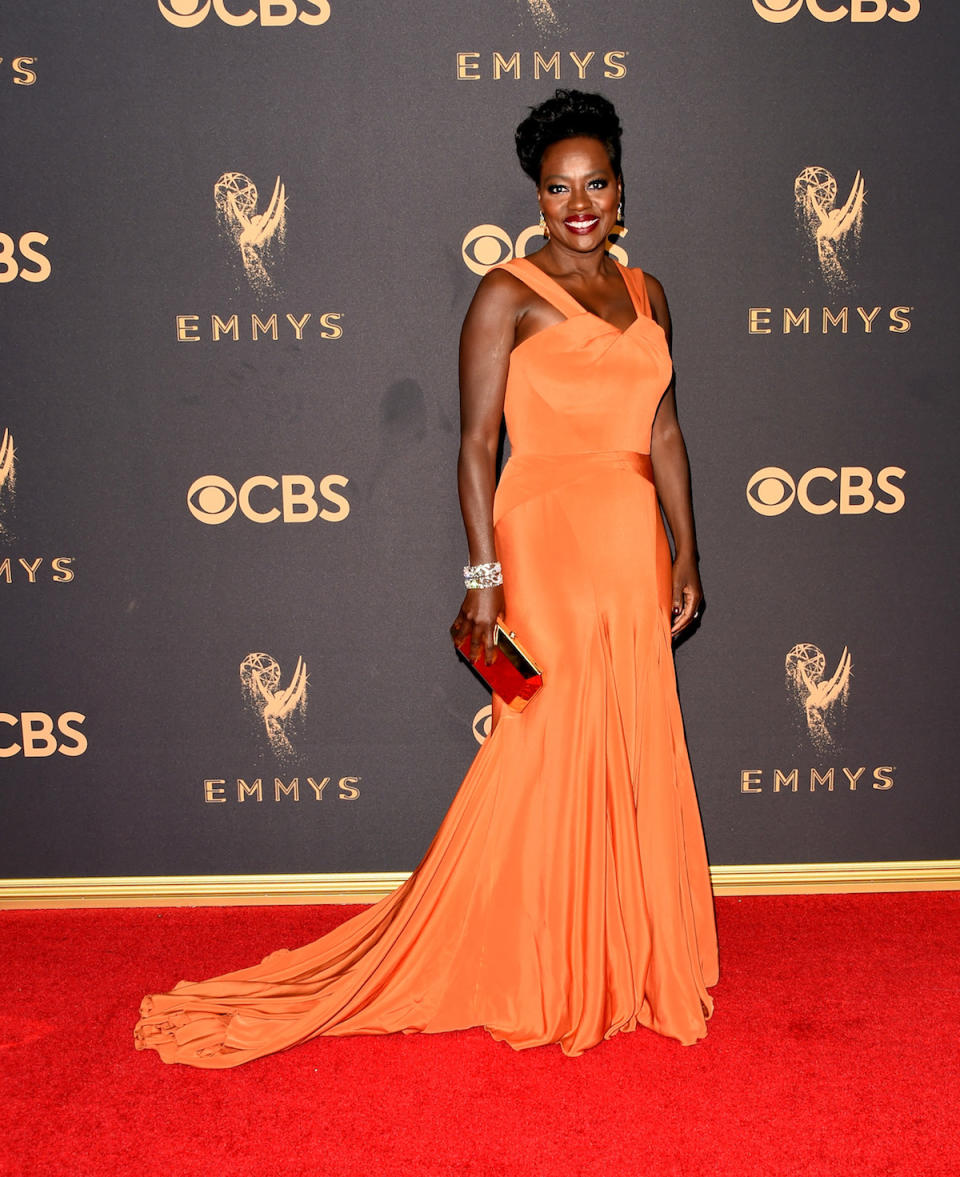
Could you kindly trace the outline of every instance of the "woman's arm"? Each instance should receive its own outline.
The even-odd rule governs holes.
[[[656,488],[674,543],[674,558],[672,576],[672,635],[677,635],[693,621],[703,599],[703,594],[699,574],[689,464],[686,448],[677,415],[675,382],[672,378],[658,408],[654,421],[651,442],[651,457]],[[649,275],[645,275],[652,308],[657,322],[663,327],[669,348],[672,341],[671,323],[666,299],[661,284]]]
[[[501,271],[493,271],[482,279],[464,321],[460,343],[460,402],[461,438],[458,465],[459,498],[467,539],[470,565],[496,561],[493,525],[493,502],[496,479],[496,461],[510,353],[514,344],[517,317],[516,302],[516,279]],[[485,647],[487,662],[494,658],[494,631],[497,619],[505,610],[503,586],[468,590],[453,628],[459,640],[470,631],[472,659]]]

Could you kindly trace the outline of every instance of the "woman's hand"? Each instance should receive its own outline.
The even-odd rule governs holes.
[[[678,555],[673,564],[672,575],[672,619],[671,636],[675,637],[696,619],[703,599],[703,595],[696,557],[684,555]]]
[[[498,619],[503,617],[505,609],[503,585],[467,590],[461,609],[451,628],[451,634],[456,645],[461,643],[466,634],[470,633],[470,660],[475,662],[483,649],[487,665],[492,663],[496,658],[495,630]]]

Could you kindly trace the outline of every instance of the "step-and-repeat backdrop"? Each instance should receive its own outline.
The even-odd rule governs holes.
[[[951,145],[958,6],[938,0],[497,0],[459,5],[443,0],[104,0],[83,4],[4,0],[0,36],[3,177],[0,229],[4,380],[0,408],[0,593],[4,617],[0,720],[1,875],[19,877],[401,871],[417,864],[489,723],[488,695],[453,654],[446,631],[459,606],[464,548],[456,494],[458,329],[479,277],[493,263],[538,246],[536,194],[514,160],[513,127],[558,85],[600,91],[616,103],[625,126],[626,231],[611,247],[664,282],[674,312],[679,406],[691,456],[707,605],[700,627],[677,650],[681,692],[712,864],[953,859],[960,814],[953,759],[955,467],[954,342],[957,156]]]

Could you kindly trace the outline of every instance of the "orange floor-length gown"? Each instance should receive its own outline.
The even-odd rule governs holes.
[[[567,317],[516,346],[511,357],[504,407],[512,450],[497,488],[494,513],[497,554],[503,568],[508,623],[544,666],[544,686],[522,714],[494,705],[494,723],[420,866],[398,890],[310,945],[274,952],[258,965],[143,1000],[136,1046],[156,1049],[164,1061],[225,1068],[324,1035],[446,1031],[480,1025],[517,1049],[555,1042],[574,1056],[614,1033],[643,1025],[688,1045],[705,1035],[718,969],[713,903],[702,830],[678,704],[670,639],[671,561],[648,456],[653,418],[672,371],[663,331],[652,318],[643,274],[620,267],[638,317],[624,332],[591,313],[528,259],[515,259],[504,267]]]

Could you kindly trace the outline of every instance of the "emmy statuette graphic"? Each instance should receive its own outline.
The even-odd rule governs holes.
[[[824,654],[816,645],[801,643],[794,646],[786,656],[785,667],[787,686],[803,713],[810,740],[819,751],[826,752],[835,746],[835,734],[828,725],[841,717],[846,707],[852,668],[851,656],[845,645],[836,670],[829,678],[825,678],[826,662]]]
[[[239,674],[246,702],[262,718],[267,738],[273,751],[281,755],[289,755],[294,751],[290,738],[290,729],[298,716],[305,713],[308,680],[306,665],[302,657],[298,657],[290,684],[285,688],[280,687],[281,669],[277,661],[267,653],[255,652],[246,656],[240,664]]]
[[[842,206],[836,207],[837,184],[833,174],[821,167],[806,167],[796,178],[794,186],[797,219],[808,238],[808,244],[815,247],[820,272],[827,286],[837,292],[849,285],[848,267],[855,247],[859,245],[862,228],[865,197],[865,187],[862,175],[857,171],[850,193]]]
[[[227,172],[220,176],[214,187],[214,196],[218,219],[223,232],[237,247],[245,274],[252,287],[261,295],[274,289],[274,281],[269,269],[274,259],[273,254],[285,245],[286,196],[284,183],[277,177],[270,200],[265,211],[257,213],[259,195],[256,186],[250,178],[240,172]]]
[[[15,463],[15,451],[13,438],[8,429],[5,428],[0,439],[0,536],[4,535],[3,514],[13,498],[16,478]]]

